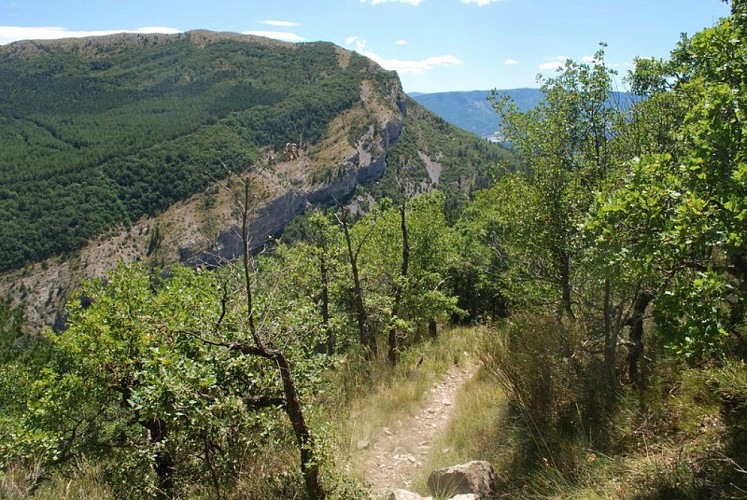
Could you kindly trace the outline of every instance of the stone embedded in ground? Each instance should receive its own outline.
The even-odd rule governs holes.
[[[418,494],[405,490],[399,489],[391,493],[387,500],[425,500],[432,499],[432,497],[423,497]]]
[[[474,494],[476,499],[489,499],[497,497],[496,485],[497,481],[497,476],[491,464],[485,461],[473,461],[467,463],[433,471],[430,475],[427,482],[429,491],[436,497],[451,497],[463,494]]]

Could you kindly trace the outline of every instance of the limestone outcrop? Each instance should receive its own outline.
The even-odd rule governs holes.
[[[484,500],[496,498],[496,490],[497,476],[491,464],[485,461],[472,461],[467,463],[433,471],[430,475],[427,482],[429,490],[436,496],[448,495],[452,498],[457,495],[468,494],[473,494],[475,499]]]
[[[431,500],[435,498],[447,498],[451,500],[487,500],[497,498],[497,476],[491,464],[485,461],[472,461],[467,463],[441,469],[434,470],[430,475],[427,482],[428,489],[433,496],[424,497],[420,495],[406,490],[398,489],[391,493],[388,500]]]

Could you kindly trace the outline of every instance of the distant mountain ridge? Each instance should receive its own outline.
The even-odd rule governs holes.
[[[423,93],[415,92],[408,95],[427,109],[441,117],[453,125],[473,133],[481,137],[494,137],[500,127],[500,118],[487,100],[493,91],[487,90],[477,90],[475,91],[463,91],[432,93]],[[539,89],[531,88],[520,88],[516,89],[497,90],[501,94],[506,95],[513,99],[521,111],[526,111],[533,108],[542,101],[544,96]],[[620,103],[625,109],[635,99],[631,94],[624,92],[614,92],[610,100],[615,103]]]

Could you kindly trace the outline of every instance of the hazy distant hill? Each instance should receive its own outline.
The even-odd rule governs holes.
[[[482,137],[489,137],[496,133],[501,122],[487,98],[492,92],[487,90],[474,91],[431,93],[414,93],[410,94],[417,102],[454,125]],[[539,89],[527,88],[502,90],[498,91],[509,96],[517,103],[520,110],[525,111],[534,107],[544,98]],[[622,92],[614,92],[611,100],[616,103],[621,103],[625,108],[631,101],[632,95]]]

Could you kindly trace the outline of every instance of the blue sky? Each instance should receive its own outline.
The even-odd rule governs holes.
[[[407,92],[432,92],[537,87],[536,74],[551,75],[555,67],[567,58],[582,60],[596,52],[599,41],[608,43],[606,61],[623,75],[631,68],[634,56],[666,57],[684,31],[691,35],[729,13],[729,6],[718,0],[248,0],[0,0],[0,45],[20,39],[94,35],[120,31],[173,32],[200,29],[258,34],[294,42],[329,41],[371,57],[387,69],[397,70]]]

